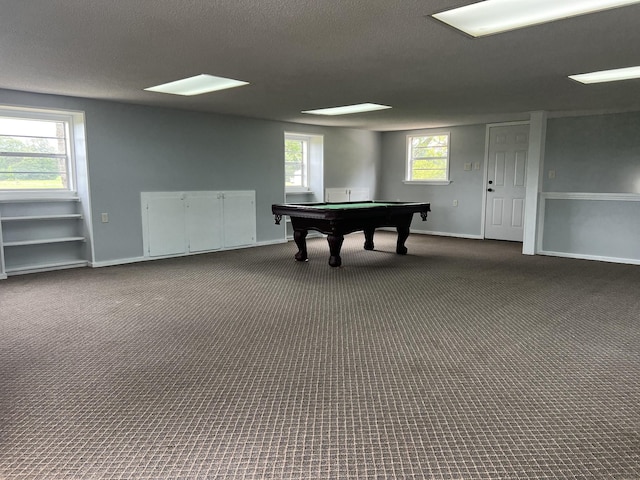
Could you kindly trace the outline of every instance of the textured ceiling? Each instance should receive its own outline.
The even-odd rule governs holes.
[[[584,112],[640,110],[640,80],[585,86],[565,78],[571,74],[640,64],[640,4],[473,40],[427,16],[433,13],[473,1],[357,0],[0,0],[0,88],[57,94],[297,122],[381,130],[391,130],[497,121],[527,118],[529,111],[546,110],[555,116],[570,111]],[[143,88],[202,73],[228,77],[251,82],[249,86],[192,97],[184,97],[147,92]],[[304,110],[370,101],[393,106],[390,110],[337,117],[320,117],[299,113]]]

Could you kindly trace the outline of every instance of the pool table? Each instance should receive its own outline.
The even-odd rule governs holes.
[[[373,237],[375,229],[379,227],[395,227],[398,234],[397,240],[396,253],[403,255],[407,253],[405,242],[408,237],[413,214],[418,212],[424,222],[431,207],[429,203],[400,202],[367,201],[365,202],[316,203],[272,204],[272,212],[275,216],[275,223],[279,225],[283,216],[289,216],[294,230],[294,240],[299,250],[295,255],[295,260],[305,262],[308,258],[306,244],[306,237],[309,230],[315,230],[327,235],[330,252],[329,265],[338,268],[341,264],[340,252],[345,234],[363,230],[365,238],[364,248],[369,251],[374,249]]]

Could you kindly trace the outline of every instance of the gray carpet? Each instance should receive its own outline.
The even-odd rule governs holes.
[[[330,269],[325,239],[308,240],[310,261],[296,264],[294,243],[98,269],[80,269],[12,277],[0,284],[0,479],[162,479],[167,478],[322,479],[640,479],[640,267],[568,259],[520,256],[518,244],[412,235],[407,242],[409,256],[395,256],[393,233],[377,232],[376,251],[363,251],[361,234],[348,235],[343,248],[343,268]]]

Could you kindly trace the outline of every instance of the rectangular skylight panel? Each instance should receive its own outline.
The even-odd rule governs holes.
[[[435,18],[474,37],[494,34],[538,24],[619,7],[640,3],[640,0],[487,0],[432,15]]]
[[[321,115],[341,115],[373,111],[392,108],[389,106],[371,103],[363,103],[361,104],[357,104],[345,106],[335,107],[320,109],[303,111],[302,113]]]
[[[569,78],[585,84],[589,84],[625,80],[640,78],[640,66],[636,66],[634,67],[630,67],[594,72],[574,75],[570,75]]]
[[[189,96],[202,94],[225,89],[237,87],[248,84],[248,82],[241,81],[205,74],[199,75],[175,81],[152,87],[145,88],[146,91],[150,91],[171,94]]]

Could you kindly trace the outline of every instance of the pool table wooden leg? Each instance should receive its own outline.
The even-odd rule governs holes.
[[[364,231],[365,240],[364,247],[365,250],[373,250],[374,248],[373,235],[374,237],[375,228],[365,228]]]
[[[397,226],[397,234],[398,232],[397,242],[396,253],[401,255],[405,255],[408,251],[405,246],[405,242],[409,235],[410,230],[409,226]]]
[[[296,261],[307,261],[308,259],[306,243],[306,238],[308,231],[306,230],[294,230],[294,240],[299,250],[294,257]]]
[[[329,245],[330,253],[329,265],[332,267],[339,267],[341,264],[340,250],[344,239],[343,235],[332,234],[328,234],[327,239]]]

